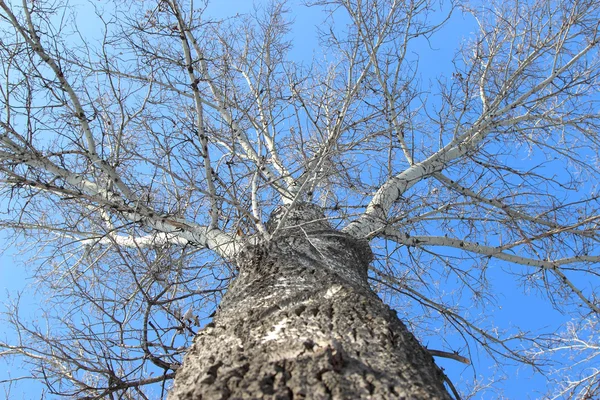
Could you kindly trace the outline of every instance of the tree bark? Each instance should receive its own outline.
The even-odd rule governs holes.
[[[176,377],[174,386],[169,395],[170,400],[205,399],[451,399],[443,384],[443,373],[434,363],[432,356],[424,349],[391,309],[385,305],[370,288],[367,281],[368,266],[373,256],[368,243],[332,229],[319,208],[308,204],[302,204],[289,213],[283,208],[273,213],[267,227],[270,232],[276,232],[273,238],[265,243],[247,246],[238,257],[239,275],[228,290],[213,321],[198,333]]]

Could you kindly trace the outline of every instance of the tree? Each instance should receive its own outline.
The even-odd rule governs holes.
[[[500,365],[517,362],[542,374],[559,373],[547,396],[589,398],[600,395],[598,319],[599,205],[599,40],[600,3],[588,0],[544,0],[441,4],[432,0],[315,0],[309,3],[325,18],[318,31],[321,50],[310,63],[294,59],[290,34],[293,13],[284,2],[262,3],[250,13],[220,20],[210,16],[209,3],[166,0],[94,5],[103,34],[88,33],[67,4],[37,0],[20,4],[0,0],[2,77],[0,165],[4,227],[35,262],[33,273],[44,293],[47,328],[24,321],[16,301],[5,310],[5,321],[17,332],[16,341],[0,341],[0,357],[17,357],[52,394],[85,398],[163,398],[176,378],[170,398],[285,397],[346,398],[448,398],[457,391],[432,360],[432,354],[465,362],[484,351]],[[488,312],[502,305],[502,290],[487,278],[501,269],[527,290],[537,291],[571,321],[553,330],[528,332],[496,325]],[[436,82],[423,81],[417,52],[452,20],[466,14],[477,30],[457,49],[453,71],[440,71]],[[489,382],[458,387],[468,398]],[[426,343],[435,338],[447,348],[427,349]]]

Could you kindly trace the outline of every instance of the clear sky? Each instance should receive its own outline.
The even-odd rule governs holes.
[[[501,272],[506,264],[492,263],[487,276],[503,297],[502,308],[497,309],[494,316],[500,326],[518,325],[525,329],[538,329],[554,325],[565,318],[552,309],[547,301],[534,293],[524,293],[515,280]],[[539,398],[538,392],[545,392],[545,380],[524,367],[505,368],[502,375],[498,375],[493,361],[481,352],[473,361],[473,367],[467,367],[455,361],[444,359],[438,359],[438,364],[442,366],[454,384],[460,388],[462,380],[472,380],[474,376],[485,379],[492,377],[504,377],[504,381],[496,385],[503,390],[505,398],[516,399]],[[432,80],[440,74],[451,75],[453,68],[452,60],[457,44],[474,30],[473,20],[457,14],[441,33],[434,36],[430,42],[423,41],[423,45],[418,54],[421,78],[425,81]],[[320,16],[315,14],[316,10],[297,8],[295,2],[290,2],[295,23],[292,33],[294,40],[294,58],[310,60],[317,42],[314,27]],[[9,248],[0,257],[0,300],[7,300],[7,292],[14,296],[17,291],[23,290],[29,281],[25,269],[14,261],[16,250]],[[241,0],[219,0],[212,2],[208,11],[216,16],[223,16],[246,12],[251,1]],[[11,398],[39,399],[39,386],[28,383],[17,386],[11,394]],[[25,314],[35,314],[38,298],[26,296],[36,295],[28,289],[24,298]],[[92,33],[96,24],[88,17],[94,13],[85,13],[85,5],[79,5],[79,20],[87,26],[86,30]],[[16,365],[7,366],[0,361],[0,381],[8,376],[8,371],[13,376],[19,375],[19,371]],[[489,399],[499,398],[499,394],[493,391],[489,391],[476,398]],[[10,338],[11,333],[0,327],[0,339],[4,339],[5,333]],[[6,248],[5,236],[0,236],[0,246]],[[433,349],[435,343],[430,343]]]

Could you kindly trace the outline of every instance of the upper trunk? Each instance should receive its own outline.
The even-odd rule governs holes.
[[[397,317],[395,312],[385,305],[369,287],[367,280],[368,265],[372,257],[368,243],[332,229],[317,206],[302,204],[288,214],[270,242],[246,247],[239,258],[239,275],[229,289],[213,321],[198,333],[178,373],[168,399],[298,399],[302,398],[333,399],[370,399],[399,398],[422,399],[451,399],[443,385],[443,375],[431,357]],[[268,228],[273,233],[286,211],[282,208],[271,217]]]

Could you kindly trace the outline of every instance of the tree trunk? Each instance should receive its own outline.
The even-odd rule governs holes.
[[[369,287],[367,280],[368,265],[373,257],[368,243],[332,229],[317,206],[302,204],[287,214],[284,208],[273,213],[267,227],[272,233],[284,215],[285,219],[270,242],[258,245],[247,246],[238,259],[239,275],[229,289],[213,321],[198,333],[177,375],[168,399],[395,399],[451,399],[443,385],[443,375],[431,357],[397,317],[395,312],[385,305]]]

